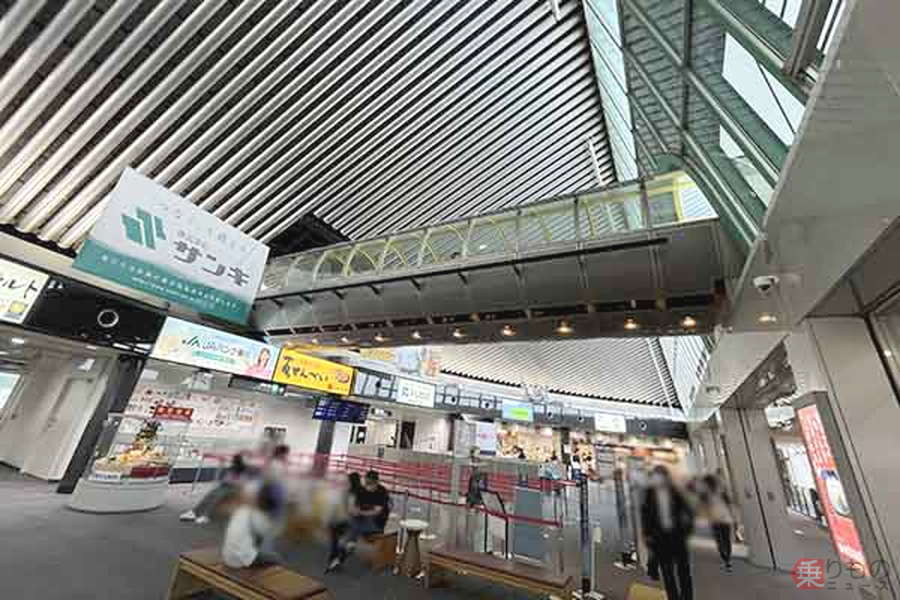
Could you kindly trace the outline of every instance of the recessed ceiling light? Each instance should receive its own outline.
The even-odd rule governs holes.
[[[882,351],[884,356],[889,358],[893,356],[893,354],[891,350],[890,349],[886,349]]]
[[[11,343],[17,345],[22,345],[26,344],[27,339],[20,337],[12,337],[10,340]]]
[[[414,339],[418,340],[422,339],[422,334],[417,330],[416,330],[412,332],[411,337]]]
[[[488,247],[487,244],[486,244],[483,243],[478,245],[478,250],[484,250]]]
[[[556,332],[564,335],[573,333],[574,330],[571,324],[567,321],[564,320],[559,322],[558,326],[556,328]]]
[[[384,342],[388,340],[388,338],[383,335],[379,332],[374,337],[375,341],[380,343]]]
[[[317,345],[319,344],[319,342],[318,338],[315,338],[315,337],[310,340],[312,344]]]
[[[631,318],[627,318],[625,321],[624,326],[625,329],[630,331],[637,330],[639,326],[635,319]]]
[[[695,318],[691,315],[687,315],[682,319],[681,324],[683,328],[693,328],[697,326],[697,322]]]
[[[508,324],[503,326],[501,330],[501,334],[507,337],[511,337],[516,335],[516,330],[510,325]]]
[[[459,339],[464,338],[466,334],[459,328],[454,328],[452,332],[452,336],[457,339]]]
[[[351,343],[350,342],[351,340],[346,336],[342,336],[340,339],[341,342],[345,344]]]
[[[759,316],[758,321],[761,323],[766,324],[777,323],[777,317],[770,313],[764,313]]]

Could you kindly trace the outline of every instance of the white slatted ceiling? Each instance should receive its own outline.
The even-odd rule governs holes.
[[[676,408],[680,406],[656,339],[644,338],[601,338],[597,339],[447,345],[439,348],[442,371],[450,374],[510,385],[541,385],[549,390],[571,395]]]
[[[587,141],[592,139],[598,150],[602,177],[615,178],[580,0],[564,0],[558,21],[545,0],[519,1],[471,0],[465,2],[377,0],[287,1],[107,0],[0,0],[0,221],[65,247],[77,246],[102,210],[104,197],[125,166],[132,166],[262,241],[272,239],[309,211],[353,238],[376,235],[528,202],[595,184]]]

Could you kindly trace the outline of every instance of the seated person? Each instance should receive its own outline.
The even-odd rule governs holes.
[[[366,473],[362,488],[358,490],[355,497],[357,506],[356,514],[351,517],[350,526],[351,526],[350,541],[354,542],[360,537],[383,532],[387,522],[390,511],[390,497],[388,491],[379,482],[379,476],[376,471],[371,470]]]
[[[277,529],[277,517],[281,513],[283,498],[276,485],[265,483],[257,491],[251,501],[238,507],[232,515],[226,528],[222,551],[223,560],[226,565],[233,568],[279,564],[283,562],[278,554],[268,548]]]

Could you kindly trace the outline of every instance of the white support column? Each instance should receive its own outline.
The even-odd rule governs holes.
[[[853,508],[856,522],[868,518],[873,538],[865,549],[869,562],[881,559],[889,562],[892,580],[900,570],[900,467],[900,444],[898,440],[898,424],[900,420],[900,402],[893,392],[891,385],[864,320],[855,317],[809,319],[787,339],[786,345],[799,391],[826,391],[849,465],[859,488],[863,506]]]

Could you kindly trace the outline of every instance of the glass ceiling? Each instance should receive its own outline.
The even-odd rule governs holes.
[[[616,171],[621,180],[648,175],[683,167],[708,196],[731,236],[747,251],[754,242],[789,149],[797,133],[808,95],[844,9],[845,2],[806,3],[794,0],[583,0],[597,81],[604,103],[604,116],[610,136]]]

